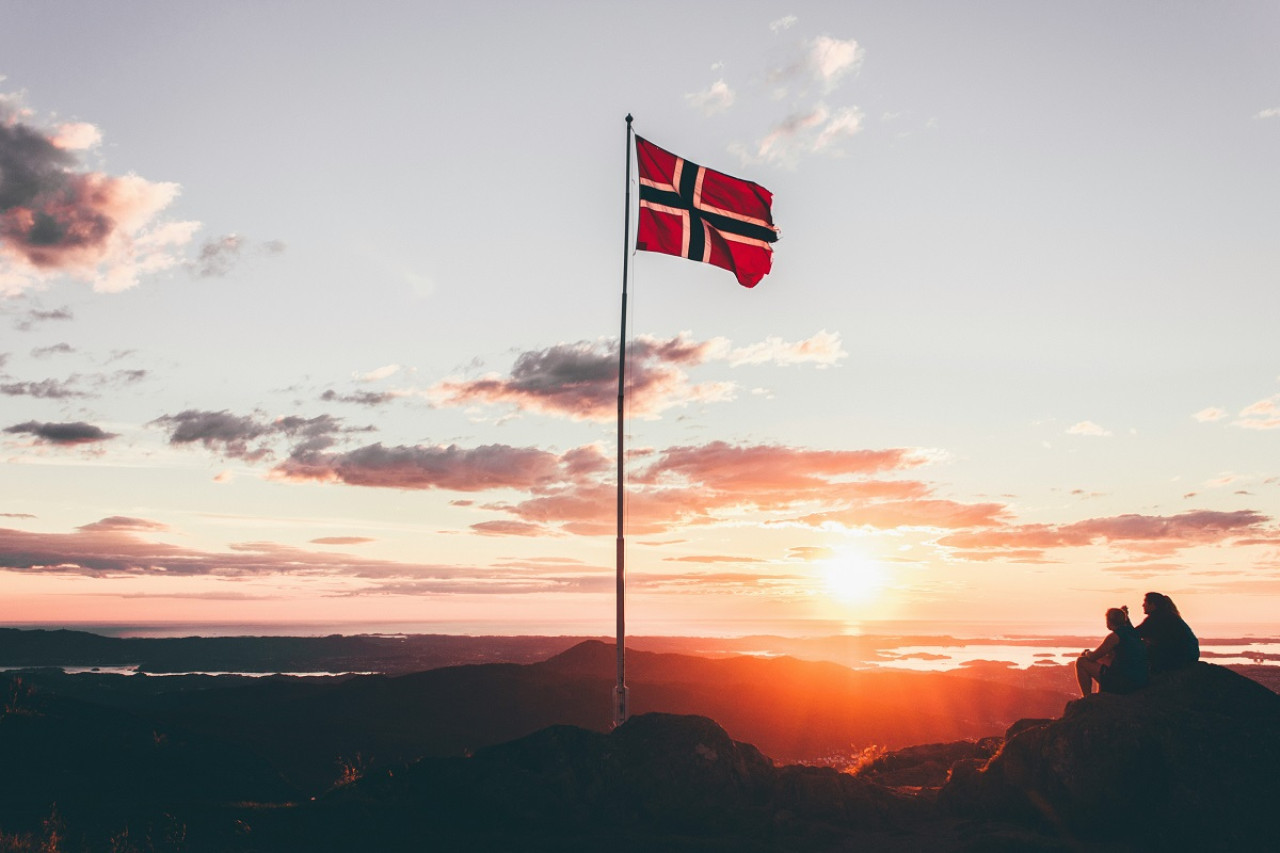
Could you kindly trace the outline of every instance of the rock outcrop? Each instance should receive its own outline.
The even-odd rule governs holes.
[[[409,839],[429,837],[466,849],[500,849],[514,837],[544,849],[597,849],[613,837],[630,838],[627,849],[667,849],[678,840],[684,849],[732,849],[739,850],[820,848],[856,827],[859,831],[906,832],[921,816],[917,802],[883,787],[828,768],[796,766],[777,767],[753,746],[732,740],[716,723],[705,717],[651,713],[637,716],[607,735],[569,726],[554,726],[512,742],[480,750],[470,758],[426,759],[402,771],[375,775],[324,797],[296,815],[302,822],[289,831],[294,839],[307,832],[309,849],[404,849]]]
[[[1061,719],[1024,721],[1011,727],[1003,747],[988,761],[974,760],[958,762],[939,797],[940,806],[959,817],[1034,822],[1070,837],[1101,842],[1111,840],[1144,848],[1215,850],[1275,849],[1274,810],[1280,794],[1280,697],[1255,682],[1221,667],[1201,662],[1187,670],[1163,676],[1142,691],[1126,696],[1099,694],[1069,703]]]

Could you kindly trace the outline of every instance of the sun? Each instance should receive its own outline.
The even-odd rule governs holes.
[[[877,599],[888,580],[884,569],[879,562],[859,552],[848,550],[839,552],[821,563],[822,576],[829,596],[836,601],[845,604],[867,604]]]

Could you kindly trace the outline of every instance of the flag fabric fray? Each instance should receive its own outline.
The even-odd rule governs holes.
[[[772,245],[779,237],[771,215],[772,194],[760,185],[702,167],[636,136],[640,194],[636,249],[674,255],[724,268],[734,273],[741,286],[754,287],[771,269]]]

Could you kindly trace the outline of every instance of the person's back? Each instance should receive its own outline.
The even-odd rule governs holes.
[[[1146,642],[1151,672],[1162,673],[1184,668],[1194,664],[1199,658],[1199,643],[1193,631],[1181,617],[1171,599],[1159,593],[1148,593],[1143,605],[1148,617],[1136,628],[1137,634]]]
[[[1188,625],[1181,618],[1170,613],[1157,613],[1150,616],[1141,623],[1136,630],[1147,643],[1151,670],[1158,673],[1180,669],[1191,665],[1199,659],[1199,649],[1198,640]]]
[[[1132,625],[1125,624],[1117,627],[1114,632],[1118,638],[1112,662],[1105,672],[1101,685],[1104,692],[1127,693],[1147,685],[1149,678],[1149,668],[1147,647]]]

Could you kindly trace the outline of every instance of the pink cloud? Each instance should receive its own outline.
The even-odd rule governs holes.
[[[102,138],[94,126],[81,123],[65,125],[48,132],[22,122],[23,115],[0,100],[0,292],[17,293],[54,274],[69,274],[91,282],[98,291],[115,292],[134,286],[142,275],[173,267],[181,261],[177,251],[190,241],[199,225],[192,222],[160,222],[157,216],[178,196],[178,184],[152,182],[135,175],[116,177],[82,169],[73,151],[96,145]]]
[[[721,441],[705,445],[677,447],[654,455],[654,461],[629,478],[626,499],[627,528],[634,535],[650,535],[689,525],[704,525],[748,513],[781,512],[815,504],[829,509],[801,520],[805,523],[875,524],[888,527],[903,524],[957,527],[997,523],[1005,508],[996,504],[969,505],[930,499],[930,487],[917,481],[872,479],[872,475],[912,469],[925,463],[929,457],[916,451],[897,449],[877,451],[820,451],[772,445],[732,445]],[[552,526],[580,535],[605,535],[615,529],[614,504],[616,489],[607,476],[543,489],[541,493],[519,502],[488,505],[487,509],[505,512],[533,525]]]
[[[1172,516],[1150,516],[1133,514],[1091,519],[1064,525],[1031,524],[952,534],[938,541],[940,545],[959,549],[974,550],[1024,551],[1030,549],[1041,552],[1055,548],[1071,548],[1105,545],[1148,554],[1169,554],[1188,547],[1225,542],[1244,535],[1256,536],[1267,532],[1263,525],[1270,521],[1269,517],[1250,509],[1230,512],[1195,510]]]
[[[918,527],[956,529],[994,526],[1008,516],[1008,509],[1004,504],[992,503],[967,504],[949,500],[931,499],[879,502],[833,511],[813,514],[802,517],[799,521],[815,526],[832,522],[848,527],[868,526],[880,529],[890,529],[902,527]]]
[[[0,527],[0,571],[28,574],[73,575],[103,579],[142,576],[157,578],[209,577],[229,579],[284,575],[360,579],[366,583],[343,594],[397,594],[398,584],[421,584],[420,591],[493,593],[552,591],[580,587],[591,570],[562,568],[559,577],[550,570],[531,581],[521,571],[499,568],[421,564],[363,558],[327,551],[314,551],[268,542],[235,543],[224,552],[201,551],[149,540],[144,534],[166,529],[164,525],[147,520],[119,516],[87,524],[69,533],[34,533]],[[208,592],[195,594],[236,597],[238,593]],[[612,583],[612,577],[600,571],[598,581]],[[163,596],[168,594],[154,587],[147,595]],[[188,590],[176,594],[184,597],[194,595]]]
[[[543,526],[527,522],[508,520],[494,520],[471,525],[471,529],[483,535],[498,536],[529,536],[546,535],[549,531]]]
[[[1280,394],[1254,403],[1241,411],[1241,419],[1234,422],[1238,426],[1249,429],[1266,430],[1280,428]]]

